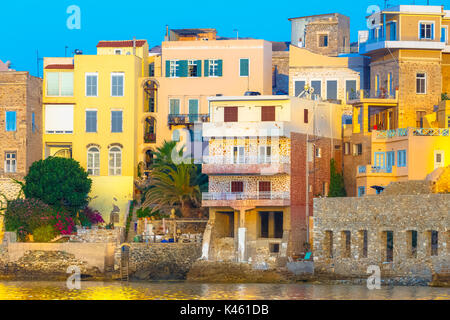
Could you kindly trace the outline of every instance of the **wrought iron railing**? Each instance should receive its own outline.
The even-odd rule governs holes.
[[[238,192],[234,193],[230,192],[210,192],[202,193],[202,199],[205,200],[290,200],[290,191],[274,191],[272,192]]]
[[[374,130],[373,133],[375,139],[385,139],[397,137],[402,137],[407,136],[411,133],[414,136],[450,136],[450,128],[398,128],[400,129],[386,130],[379,130],[381,131]]]
[[[156,134],[154,133],[145,133],[144,136],[144,142],[147,143],[155,143],[156,141]]]
[[[233,157],[232,155],[228,156],[222,156],[216,155],[218,156],[203,156],[203,163],[208,164],[258,164],[275,163],[279,163],[286,164],[290,163],[290,156],[284,156],[286,155],[278,156],[255,156]]]
[[[209,114],[169,114],[168,117],[168,124],[171,125],[177,125],[190,124],[198,122],[209,122],[210,118]]]
[[[371,169],[371,173],[392,173],[392,167],[384,167],[376,166],[372,166]]]

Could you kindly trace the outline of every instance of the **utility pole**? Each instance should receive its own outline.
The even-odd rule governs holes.
[[[235,29],[232,31],[236,32],[236,40],[240,40],[239,39],[238,29]]]

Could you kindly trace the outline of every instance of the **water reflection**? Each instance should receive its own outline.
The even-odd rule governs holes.
[[[236,300],[241,299],[255,300],[264,299],[298,300],[309,299],[401,299],[443,299],[450,300],[450,290],[446,288],[416,287],[390,287],[384,286],[379,290],[369,290],[363,285],[328,285],[306,284],[210,284],[178,282],[130,283],[108,282],[82,282],[81,290],[71,290],[67,289],[65,282],[0,282],[0,299],[7,300],[37,300],[41,299],[50,300],[56,299],[83,300],[128,300],[171,299],[211,299],[215,300],[224,299]]]

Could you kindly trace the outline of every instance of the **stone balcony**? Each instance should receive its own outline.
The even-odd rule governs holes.
[[[237,174],[254,175],[267,175],[286,174],[290,174],[290,156],[254,157],[240,157],[236,159],[228,156],[206,156],[203,159],[202,173],[210,175],[233,175]]]
[[[202,194],[202,206],[207,207],[216,207],[247,208],[264,207],[268,206],[271,207],[278,206],[282,207],[290,205],[290,191],[274,191],[272,192],[240,192],[236,193],[226,192],[208,192]]]

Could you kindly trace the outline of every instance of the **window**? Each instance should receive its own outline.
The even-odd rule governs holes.
[[[46,88],[47,96],[73,96],[73,72],[47,72],[47,79]]]
[[[86,110],[86,132],[97,132],[97,111],[95,110]]]
[[[109,175],[121,175],[121,157],[122,153],[120,148],[118,147],[112,147],[109,151]]]
[[[111,132],[115,133],[122,132],[123,128],[122,127],[122,111],[111,111]]]
[[[180,69],[179,62],[176,60],[170,60],[166,61],[166,77],[170,77],[173,78],[179,76],[179,67]],[[167,66],[169,67],[167,70]]]
[[[242,146],[237,146],[233,147],[233,163],[237,164],[238,163],[245,163],[245,148]]]
[[[337,100],[337,80],[327,80],[327,99],[330,100]]]
[[[383,234],[383,240],[385,248],[384,255],[384,261],[388,262],[392,262],[393,261],[394,251],[394,232],[392,231],[384,231]]]
[[[171,115],[176,115],[180,114],[180,100],[178,99],[169,99],[169,111]]]
[[[271,186],[271,182],[269,181],[259,181],[258,184],[258,195],[260,199],[270,199]]]
[[[120,49],[115,49],[115,54],[117,55],[121,55],[122,54],[122,50]]]
[[[179,142],[180,140],[180,134],[179,130],[175,129],[172,134],[172,141],[174,141]]]
[[[231,192],[234,193],[242,193],[244,188],[244,186],[243,181],[232,181],[231,184]]]
[[[397,153],[397,167],[406,167],[406,150],[398,150]]]
[[[16,126],[17,118],[17,112],[15,111],[6,111],[6,131],[16,131],[17,129],[17,124]]]
[[[270,163],[271,161],[271,146],[259,146],[259,153],[258,162],[261,163]]]
[[[36,130],[35,115],[34,111],[33,113],[32,111],[32,132],[34,133]]]
[[[446,26],[441,28],[441,37],[440,42],[444,42],[444,43],[448,44],[449,40],[448,42],[448,26]]]
[[[98,148],[96,147],[92,147],[88,149],[87,154],[87,170],[88,174],[97,176],[100,175],[100,153]]]
[[[360,242],[360,257],[363,258],[367,258],[368,254],[368,234],[367,230],[362,230],[359,232]]]
[[[17,168],[16,155],[16,153],[14,152],[8,152],[6,153],[5,154],[5,172],[8,173],[15,173]]]
[[[356,80],[346,80],[346,91],[347,99],[355,99],[356,97]]]
[[[396,22],[391,22],[390,25],[390,41],[395,41],[397,37],[397,33],[396,28],[397,25]]]
[[[321,158],[321,148],[317,147],[316,146],[315,153],[316,158]]]
[[[423,120],[426,114],[426,111],[416,111],[416,127],[423,128]]]
[[[265,106],[261,107],[261,121],[275,121],[275,107],[273,106]]]
[[[361,197],[365,195],[365,187],[363,186],[359,186],[358,189],[358,197]]]
[[[45,129],[46,133],[51,134],[69,134],[73,133],[73,126],[74,120],[73,115],[74,105],[45,105]]]
[[[343,258],[350,258],[351,256],[351,232],[349,231],[342,231],[341,236],[342,245],[342,249],[341,253]]]
[[[345,155],[349,155],[350,153],[350,144],[349,142],[345,142],[344,145],[344,153]]]
[[[407,231],[407,236],[408,252],[408,256],[411,258],[416,258],[417,256],[417,239],[418,241],[417,235],[417,231],[415,230],[409,230],[411,231]]]
[[[431,245],[430,249],[431,249],[429,253],[430,253],[431,256],[437,256],[438,254],[438,231],[434,230],[431,230],[430,233],[430,239]]]
[[[309,114],[309,110],[308,109],[304,109],[304,123],[308,123],[309,121],[309,117],[308,119]]]
[[[356,156],[362,155],[362,145],[361,143],[359,144],[354,144],[353,147],[353,155]]]
[[[328,35],[319,35],[319,47],[328,47]]]
[[[447,127],[450,128],[450,116],[448,116],[447,119]]]
[[[392,72],[389,72],[388,75],[388,83],[389,95],[393,95],[394,93],[394,87],[393,76]]]
[[[434,168],[436,169],[440,167],[444,167],[444,151],[440,150],[435,150],[434,153]]]
[[[98,95],[98,74],[96,73],[86,73],[85,79],[86,85],[86,96],[90,97],[94,97]]]
[[[197,99],[190,99],[189,102],[189,122],[196,122],[198,121],[199,109],[199,100]]]
[[[111,96],[116,97],[120,97],[124,96],[124,73],[111,73]]]
[[[376,93],[375,91],[376,96],[379,96],[380,94],[380,77],[381,76],[377,75],[375,77],[375,87]]]
[[[419,94],[426,94],[426,74],[424,73],[417,73],[416,76],[416,93]]]
[[[224,107],[224,122],[238,122],[238,107]]]
[[[191,77],[197,77],[198,75],[198,68],[197,61],[193,60],[188,60],[188,76]]]
[[[319,96],[321,96],[321,80],[314,80],[316,81],[311,81],[311,86],[314,90],[313,94]]]
[[[294,81],[294,96],[298,97],[305,89],[306,82],[302,80],[298,81]]]
[[[155,75],[155,66],[154,62],[153,62],[149,64],[149,77],[154,77]]]
[[[325,230],[324,246],[323,244],[325,256],[328,258],[333,258],[333,231],[327,230],[326,232]]]
[[[210,60],[205,60],[205,70],[206,74],[204,75],[211,77],[215,77],[222,76],[222,60],[214,59],[208,59]]]
[[[428,22],[422,22],[421,24],[420,22],[419,33],[419,39],[424,40],[433,40],[434,38],[434,23]]]
[[[375,152],[374,155],[374,166],[380,168],[385,168],[385,158],[386,156],[384,152]]]
[[[243,59],[240,59],[240,67],[239,72],[241,77],[248,77],[249,75],[249,59],[247,58]]]
[[[259,231],[260,229],[259,236],[261,238],[283,238],[283,212],[265,212],[259,211]],[[269,244],[269,251],[274,252],[279,252],[279,243],[277,248],[274,248],[276,244]],[[270,247],[274,247],[273,249]]]

